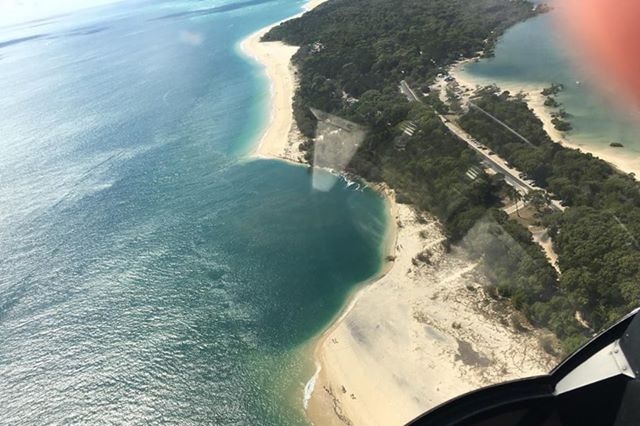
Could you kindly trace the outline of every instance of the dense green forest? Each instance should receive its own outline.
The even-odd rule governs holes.
[[[494,87],[487,87],[478,91],[472,102],[504,122],[526,138],[532,144],[528,144],[497,125],[484,114],[473,108],[460,119],[460,124],[480,141],[535,180],[538,185],[557,195],[569,208],[562,213],[558,212],[549,215],[543,219],[549,227],[561,271],[559,285],[563,303],[580,312],[593,329],[600,330],[640,304],[640,246],[636,238],[640,235],[640,187],[633,177],[616,171],[607,163],[591,155],[553,143],[543,129],[543,124],[528,107],[522,96],[513,96]],[[542,306],[531,306],[531,315],[541,323],[553,323],[554,311]]]
[[[488,209],[496,204],[496,183],[483,173],[473,182],[465,176],[470,167],[479,165],[477,158],[443,126],[432,108],[410,103],[398,91],[399,80],[405,79],[418,87],[424,86],[453,61],[474,55],[479,51],[490,53],[497,36],[510,26],[535,14],[531,2],[519,0],[478,0],[471,2],[463,0],[331,0],[299,18],[282,23],[264,36],[264,40],[280,40],[302,47],[294,58],[299,74],[300,84],[294,99],[294,115],[301,132],[311,140],[315,135],[316,120],[310,108],[326,111],[365,126],[369,129],[365,140],[349,165],[349,171],[372,181],[386,181],[413,203],[436,214],[442,221],[452,242],[459,240]],[[403,150],[397,150],[393,143],[402,133],[398,125],[410,119],[419,127]],[[309,141],[303,145],[309,161],[313,158],[313,144]]]
[[[594,157],[560,147],[549,140],[540,123],[523,100],[489,87],[478,94],[477,104],[505,121],[531,140],[529,146],[472,110],[462,118],[462,124],[477,138],[573,207],[562,214],[547,215],[543,220],[550,227],[562,272],[560,278],[528,231],[497,208],[508,189],[500,176],[487,176],[476,154],[450,133],[436,114],[448,108],[428,88],[437,74],[446,72],[446,67],[462,57],[470,57],[481,51],[490,56],[497,37],[508,27],[537,13],[530,2],[517,0],[331,0],[301,17],[281,24],[265,35],[264,40],[280,40],[302,47],[294,57],[300,83],[294,99],[294,115],[299,128],[308,139],[300,146],[312,163],[317,121],[310,108],[330,113],[365,127],[369,131],[346,169],[371,181],[385,181],[399,193],[399,200],[409,202],[436,215],[444,225],[450,244],[460,244],[480,259],[497,295],[507,297],[535,324],[550,328],[563,342],[566,351],[573,349],[591,333],[575,320],[576,310],[598,331],[640,302],[638,280],[639,257],[634,235],[638,235],[640,219],[633,209],[640,201],[637,184],[631,178],[615,172],[610,166]],[[402,79],[424,92],[423,103],[409,103],[397,87]],[[410,136],[403,134],[403,124],[409,122],[417,129]]]
[[[369,90],[384,92],[386,88],[396,92],[399,81],[405,79],[417,87],[422,87],[451,63],[463,57],[471,57],[480,51],[491,54],[496,38],[515,23],[535,15],[533,4],[523,0],[330,0],[300,18],[284,22],[265,35],[264,41],[279,40],[302,47],[294,59],[300,74],[300,88],[294,100],[294,114],[301,131],[308,137],[314,137],[315,119],[309,110],[309,106],[341,116],[349,114],[349,105],[345,100],[344,93],[359,99]]]

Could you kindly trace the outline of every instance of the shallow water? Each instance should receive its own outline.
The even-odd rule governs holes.
[[[130,1],[0,30],[0,57],[0,150],[0,382],[0,424],[305,424],[302,403],[305,382],[314,372],[308,351],[310,343],[336,314],[356,285],[378,272],[387,220],[385,203],[373,190],[356,191],[341,180],[328,192],[313,191],[308,169],[275,161],[250,161],[245,158],[265,122],[268,85],[260,69],[237,54],[236,44],[252,31],[298,12],[303,3],[284,0],[236,2]]]
[[[572,48],[557,27],[553,14],[544,14],[514,26],[501,37],[495,49],[495,56],[466,66],[465,73],[480,84],[516,85],[526,88],[542,88],[554,83],[563,83],[566,89],[558,96],[558,100],[571,115],[570,121],[575,129],[568,134],[574,142],[599,149],[608,147],[610,142],[619,142],[624,144],[626,152],[632,155],[640,155],[639,122],[640,114],[621,102],[612,102],[610,97],[588,77],[585,66],[576,61],[572,52]]]

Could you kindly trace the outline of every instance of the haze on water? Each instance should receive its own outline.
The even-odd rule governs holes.
[[[328,192],[313,191],[307,168],[274,161],[251,161],[245,158],[266,120],[269,88],[262,71],[237,54],[237,43],[256,29],[299,12],[302,2],[286,0],[253,0],[242,2],[158,1],[127,1],[25,23],[6,25],[0,29],[0,125],[3,130],[0,161],[0,388],[1,423],[14,425],[69,424],[304,424],[301,393],[312,371],[309,343],[336,315],[355,286],[378,272],[387,220],[384,201],[371,190],[358,190],[341,180]]]
[[[623,143],[625,151],[633,155],[640,153],[640,142],[637,137],[640,128],[634,122],[634,111],[630,111],[626,103],[613,101],[598,91],[593,79],[589,78],[585,66],[576,61],[564,33],[559,31],[552,12],[535,17],[512,27],[502,36],[497,44],[494,57],[469,64],[465,69],[465,73],[481,84],[504,84],[517,85],[526,89],[533,87],[539,88],[548,86],[552,83],[560,83],[564,85],[564,91],[558,95],[558,100],[566,111],[571,114],[570,121],[574,129],[568,135],[579,144],[599,149],[608,148],[611,142]]]

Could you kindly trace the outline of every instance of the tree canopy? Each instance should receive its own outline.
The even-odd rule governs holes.
[[[402,79],[415,88],[427,88],[452,62],[481,53],[491,55],[497,37],[508,27],[545,9],[523,0],[331,0],[299,18],[280,24],[264,36],[264,40],[280,40],[302,47],[294,57],[300,82],[294,98],[294,115],[300,131],[308,138],[301,146],[310,162],[313,157],[316,120],[312,108],[355,122],[368,130],[346,170],[372,181],[386,181],[402,198],[436,215],[444,226],[450,243],[465,245],[482,263],[493,287],[538,325],[548,327],[562,339],[566,350],[571,350],[590,334],[576,319],[577,311],[597,331],[640,303],[639,276],[640,254],[635,236],[640,236],[640,192],[636,181],[589,154],[565,148],[551,141],[537,117],[531,112],[522,96],[513,96],[492,86],[479,91],[473,102],[506,123],[529,141],[529,145],[494,123],[473,108],[459,120],[463,128],[569,206],[565,212],[544,216],[559,256],[560,278],[528,230],[499,212],[500,196],[507,192],[502,178],[486,174],[476,153],[450,133],[437,115],[447,109],[435,91],[424,90],[423,103],[409,103],[397,88]],[[527,199],[535,205],[547,202],[534,193]],[[406,133],[407,122],[416,130]],[[559,119],[569,115],[560,110]]]

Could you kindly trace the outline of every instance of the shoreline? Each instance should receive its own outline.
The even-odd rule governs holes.
[[[529,107],[542,122],[545,131],[553,141],[567,148],[579,150],[584,153],[588,153],[603,160],[624,174],[634,173],[636,177],[640,176],[640,158],[634,155],[630,155],[624,148],[602,147],[595,147],[579,137],[559,131],[553,126],[551,113],[552,109],[544,105],[545,98],[541,92],[545,87],[534,84],[507,82],[492,82],[479,78],[475,78],[466,72],[465,68],[467,64],[477,60],[479,58],[471,58],[459,62],[450,67],[449,74],[455,78],[460,86],[474,90],[479,86],[485,86],[489,84],[495,84],[503,90],[508,90],[513,94],[521,92],[525,95]]]
[[[548,372],[558,361],[542,350],[540,342],[544,337],[544,332],[525,325],[526,331],[517,330],[515,324],[526,324],[507,305],[492,301],[484,291],[485,279],[476,262],[469,260],[462,249],[456,248],[448,254],[441,245],[445,237],[438,220],[424,213],[418,213],[410,206],[396,203],[393,191],[382,187],[389,202],[396,231],[392,252],[395,258],[375,281],[359,287],[347,306],[332,324],[320,337],[313,352],[316,361],[315,388],[308,402],[307,415],[315,425],[402,425],[431,408],[449,399],[480,387],[504,381]],[[430,252],[429,262],[416,262],[417,255]]]
[[[306,384],[301,402],[310,421],[317,425],[399,425],[446,400],[479,387],[501,381],[548,372],[557,360],[542,351],[538,342],[539,331],[517,332],[509,326],[511,311],[507,309],[499,313],[492,307],[475,266],[459,254],[444,253],[441,242],[445,238],[439,222],[433,217],[414,211],[412,207],[396,203],[394,192],[383,183],[370,186],[388,201],[389,222],[381,252],[382,263],[379,272],[372,278],[355,286],[342,309],[311,345],[316,371]],[[269,121],[250,157],[277,159],[304,164],[303,155],[297,148],[300,138],[293,118],[292,101],[297,85],[296,72],[290,61],[298,48],[279,42],[260,43],[261,36],[280,23],[275,23],[252,34],[240,43],[241,53],[263,65],[270,84]],[[415,265],[415,257],[426,250],[435,251],[433,264]],[[326,0],[314,0],[305,7],[306,12]],[[452,326],[451,320],[460,318],[459,327]]]
[[[298,150],[298,145],[303,141],[293,118],[293,109],[292,100],[298,85],[295,68],[290,60],[298,50],[300,46],[291,46],[281,42],[260,42],[262,36],[281,23],[299,17],[328,0],[310,0],[305,5],[302,12],[258,30],[240,42],[239,48],[242,54],[261,65],[269,82],[269,94],[268,109],[270,113],[269,119],[260,136],[259,141],[250,154],[252,158],[278,159],[298,163],[304,163],[303,154]]]

